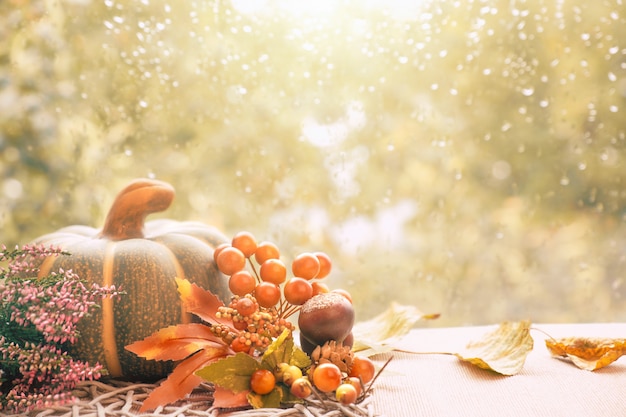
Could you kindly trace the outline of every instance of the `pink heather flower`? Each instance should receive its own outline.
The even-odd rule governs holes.
[[[9,265],[5,268],[0,268],[0,276],[7,279],[19,276],[24,273],[31,273],[35,276],[39,268],[35,266],[38,260],[51,256],[65,255],[69,254],[58,247],[51,246],[47,247],[42,245],[25,245],[21,247],[16,246],[13,250],[7,250],[6,246],[2,245],[0,252],[0,262],[6,261],[10,261]]]
[[[26,246],[9,251],[2,245],[0,251],[0,262],[9,260],[8,266],[0,269],[0,365],[0,411],[6,410],[13,413],[27,412],[34,409],[72,401],[71,391],[79,381],[98,379],[104,371],[100,364],[93,365],[72,359],[64,349],[66,343],[75,343],[78,337],[77,324],[102,297],[115,297],[121,294],[115,287],[102,287],[94,283],[88,288],[72,270],[62,270],[44,279],[23,279],[25,275],[37,273],[34,260],[49,256],[67,254],[58,248],[35,246]]]

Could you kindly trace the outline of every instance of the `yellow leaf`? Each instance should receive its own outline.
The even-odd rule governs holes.
[[[469,343],[463,352],[454,354],[462,360],[473,364],[481,368],[494,371],[503,375],[513,375],[518,373],[522,368],[528,354],[533,348],[533,340],[529,333],[530,321],[525,320],[518,322],[504,322],[494,331],[485,335],[481,340]]]
[[[439,317],[439,314],[424,314],[415,307],[400,305],[396,303],[392,303],[388,309],[379,315],[370,320],[355,324],[352,331],[354,338],[353,350],[360,353],[365,356],[370,356],[377,353],[383,353],[393,350],[392,344],[408,333],[420,319],[435,319]]]
[[[551,339],[546,339],[546,346],[553,357],[568,358],[578,367],[585,370],[592,371],[602,368],[614,362],[622,356],[626,354],[626,339],[611,339],[585,338],[569,337],[571,338]]]

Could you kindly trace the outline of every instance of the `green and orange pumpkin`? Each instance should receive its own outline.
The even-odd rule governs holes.
[[[213,259],[213,248],[228,240],[217,228],[197,222],[185,222],[163,219],[144,222],[148,214],[166,210],[174,199],[175,191],[171,184],[151,179],[134,180],[120,192],[114,201],[102,229],[76,225],[64,228],[36,239],[33,243],[58,246],[68,252],[70,256],[53,256],[45,259],[40,266],[40,277],[61,269],[73,271],[89,283],[96,283],[103,286],[114,285],[126,293],[115,299],[103,299],[101,309],[94,309],[91,316],[83,318],[79,324],[80,338],[71,351],[77,358],[104,365],[112,377],[149,381],[153,381],[166,376],[173,369],[174,363],[145,360],[126,350],[125,346],[143,338],[166,326],[192,321],[192,317],[181,305],[175,281],[176,277],[185,278],[212,292],[226,302],[230,295],[226,278],[217,268]]]

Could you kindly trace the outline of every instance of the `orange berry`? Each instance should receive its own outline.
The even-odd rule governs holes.
[[[313,296],[317,295],[321,293],[326,293],[330,292],[330,291],[329,287],[325,284],[320,282],[313,282],[311,283],[313,292]]]
[[[245,316],[249,316],[257,311],[257,307],[253,300],[249,298],[243,297],[236,302],[235,308],[240,315]]]
[[[216,264],[217,262],[217,258],[218,256],[221,252],[224,249],[231,246],[229,243],[222,243],[215,248],[213,254],[213,258],[215,262]]]
[[[315,252],[314,255],[318,258],[320,265],[320,269],[316,277],[319,279],[324,278],[329,275],[332,268],[332,264],[331,260],[329,256],[323,252]]]
[[[277,259],[269,259],[262,263],[260,267],[259,274],[262,280],[268,282],[278,285],[282,284],[286,279],[287,273],[286,268],[284,264],[281,260]]]
[[[260,265],[269,259],[280,259],[280,252],[277,246],[270,242],[265,241],[258,244],[254,254],[256,262]]]
[[[233,320],[233,327],[238,330],[245,330],[248,328],[248,324],[246,321],[240,320]],[[246,347],[249,348],[249,346]]]
[[[355,403],[358,397],[357,389],[352,385],[347,383],[344,383],[337,387],[335,395],[337,400],[342,404],[346,405]]]
[[[264,369],[260,369],[253,372],[251,376],[250,383],[250,387],[254,392],[258,394],[263,395],[270,393],[274,388],[276,384],[276,380],[273,373],[271,371]]]
[[[344,383],[350,384],[354,386],[357,392],[357,398],[360,396],[363,390],[363,386],[359,378],[355,377],[349,377],[344,380]]]
[[[217,257],[217,265],[221,272],[227,275],[231,275],[241,270],[245,267],[245,262],[246,262],[244,254],[238,249],[231,246],[223,248]]]
[[[352,377],[360,378],[363,384],[367,384],[369,382],[374,378],[375,374],[375,367],[373,362],[369,358],[358,356],[354,356],[352,366],[350,369],[349,376]]]
[[[342,383],[342,376],[341,371],[338,366],[332,363],[323,363],[316,366],[313,372],[313,383],[321,392],[332,392]]]
[[[246,352],[246,353],[250,350],[250,346],[248,346],[239,338],[235,338],[231,343],[230,347],[231,347],[233,351],[238,352]]]
[[[285,385],[290,386],[298,379],[303,377],[302,371],[299,367],[294,365],[290,365],[283,373],[283,381]]]
[[[292,382],[290,389],[291,394],[299,398],[303,399],[309,397],[312,393],[312,387],[310,381],[305,377],[301,377]]]
[[[288,363],[282,362],[278,364],[274,370],[274,374],[275,378],[279,381],[283,380],[284,373],[288,370],[291,365]]]
[[[277,285],[270,282],[266,282],[264,281],[257,285],[255,292],[255,297],[257,301],[260,306],[266,308],[270,308],[274,306],[279,302],[281,295],[280,289]]]
[[[297,277],[294,277],[289,280],[286,283],[283,290],[285,298],[290,304],[295,305],[300,305],[304,304],[307,300],[311,298],[313,294],[313,289],[311,283],[305,279]]]
[[[293,260],[292,265],[292,271],[294,276],[302,278],[309,280],[316,277],[320,270],[320,262],[318,258],[314,254],[310,253],[301,253]]]
[[[251,257],[255,252],[257,248],[257,243],[255,237],[251,233],[246,231],[243,231],[238,233],[233,237],[231,245],[236,248],[240,250],[244,255],[247,258]]]
[[[253,292],[256,286],[256,280],[251,273],[245,270],[240,270],[231,275],[229,279],[229,288],[232,293],[239,296],[243,296]]]

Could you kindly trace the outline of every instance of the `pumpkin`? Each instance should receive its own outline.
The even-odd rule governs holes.
[[[217,268],[213,259],[213,248],[228,240],[218,229],[198,222],[182,222],[166,219],[145,222],[146,216],[151,213],[163,211],[169,207],[175,195],[174,187],[167,183],[151,179],[139,179],[132,182],[117,195],[101,230],[86,226],[70,226],[36,239],[33,243],[58,246],[71,254],[67,256],[51,256],[41,262],[39,275],[44,276],[59,269],[72,270],[85,281],[105,286],[114,285],[126,293],[116,299],[102,299],[101,308],[93,310],[91,315],[82,319],[78,326],[80,333],[78,342],[69,349],[76,358],[94,363],[98,362],[105,366],[112,377],[137,380],[152,381],[165,377],[173,369],[174,363],[145,360],[126,350],[125,346],[170,325],[190,322],[192,317],[181,305],[175,281],[176,277],[185,278],[212,292],[225,302],[230,296],[226,278]]]

